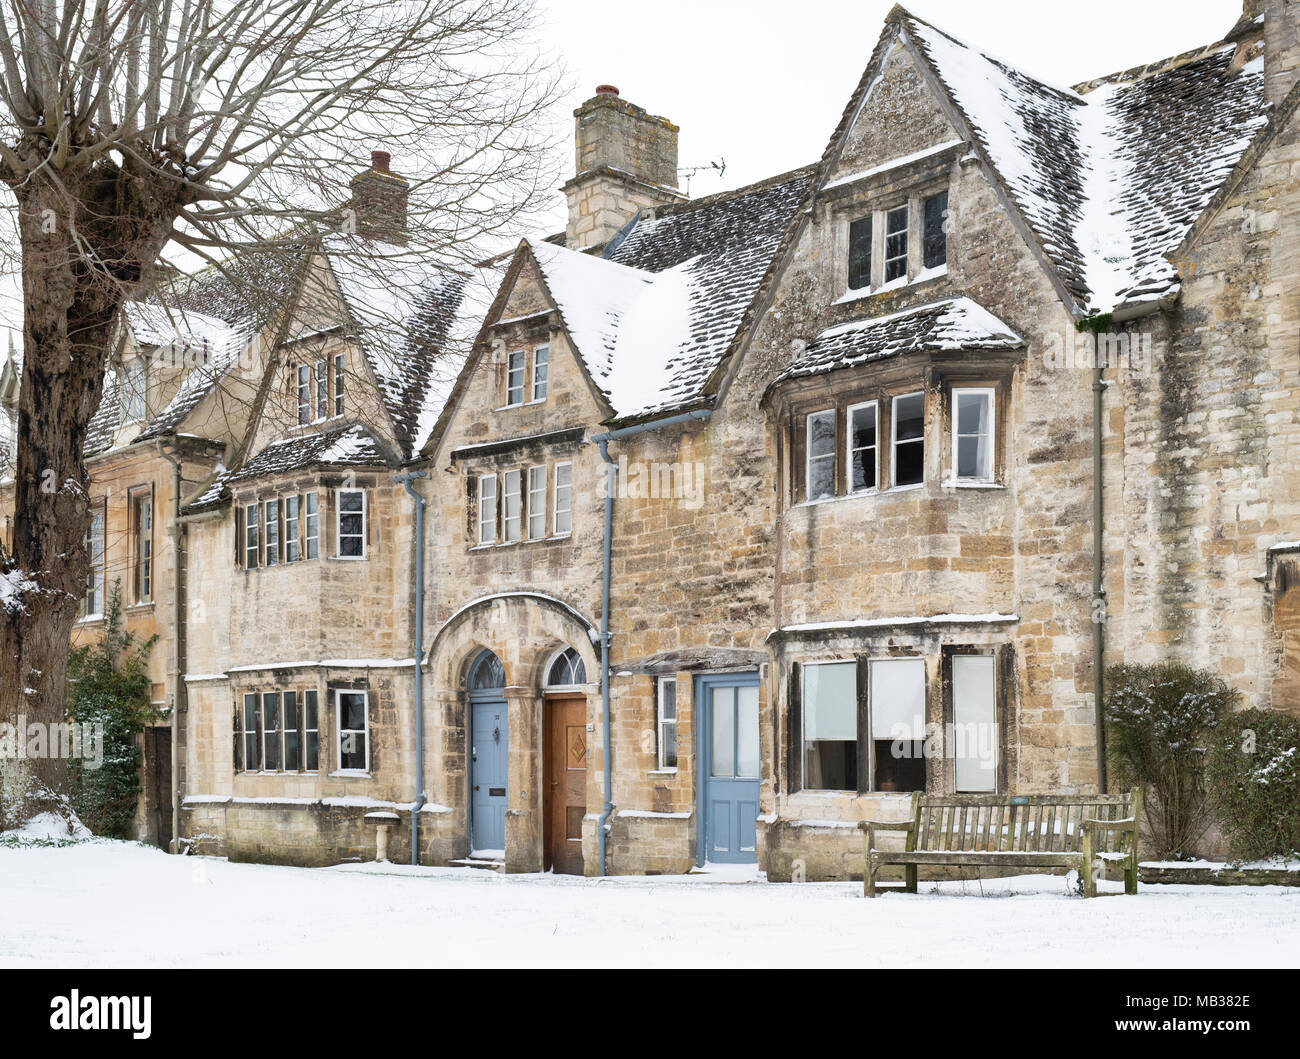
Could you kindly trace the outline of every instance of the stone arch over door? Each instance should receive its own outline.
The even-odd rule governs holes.
[[[486,649],[499,658],[505,678],[501,691],[508,711],[509,736],[505,825],[505,867],[508,872],[540,872],[544,858],[543,808],[544,782],[545,685],[548,666],[562,648],[571,646],[581,659],[588,683],[577,689],[586,695],[588,725],[599,725],[599,665],[593,623],[567,603],[541,593],[514,592],[476,599],[457,610],[434,635],[426,660],[429,755],[428,781],[445,803],[456,810],[464,832],[465,848],[469,850],[470,761],[470,675],[472,666]],[[589,776],[600,776],[599,740],[595,738]]]

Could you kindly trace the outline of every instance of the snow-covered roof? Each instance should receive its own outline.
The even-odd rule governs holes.
[[[809,343],[803,355],[782,372],[775,381],[814,375],[911,352],[973,350],[1007,350],[1022,347],[1025,341],[1010,327],[970,298],[958,297],[895,313],[846,323],[825,330]]]
[[[1265,125],[1262,58],[1233,71],[1233,45],[1206,48],[1200,55],[1093,82],[1086,93],[1043,83],[904,12],[898,16],[904,39],[913,42],[949,94],[1080,311],[1108,312],[1122,305],[1156,299],[1177,289],[1178,275],[1164,256],[1174,252],[1244,155],[1254,135]]]
[[[469,277],[439,264],[417,250],[336,235],[324,241],[323,250],[343,298],[405,454],[419,451],[446,399],[465,358],[468,343],[456,340],[455,332]]]
[[[186,505],[186,513],[195,513],[217,505],[229,497],[229,486],[240,481],[313,467],[362,467],[391,466],[396,462],[394,453],[367,427],[361,424],[354,424],[337,429],[277,440],[267,445],[237,470],[220,472],[205,488]]]
[[[653,219],[638,220],[607,259],[558,246],[546,240],[527,242],[584,364],[620,418],[666,411],[699,398],[703,385],[727,354],[794,214],[810,190],[814,170],[808,168],[737,191],[661,208]]]

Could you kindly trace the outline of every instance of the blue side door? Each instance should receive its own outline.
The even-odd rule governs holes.
[[[472,701],[471,756],[471,854],[505,856],[504,821],[507,802],[507,761],[508,739],[507,708],[504,700]]]
[[[699,678],[695,699],[700,721],[701,801],[700,814],[700,862],[755,863],[760,771],[759,728],[759,690],[757,673],[734,676]]]

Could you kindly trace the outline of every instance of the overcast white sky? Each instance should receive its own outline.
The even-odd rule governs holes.
[[[680,125],[680,165],[686,168],[725,158],[727,169],[722,180],[703,172],[691,183],[691,197],[744,185],[818,160],[867,62],[892,4],[886,0],[656,0],[650,4],[615,0],[537,0],[549,49],[562,58],[574,87],[560,114],[571,152],[572,110],[604,83],[618,85],[624,98]],[[919,17],[1042,80],[1068,85],[1172,55],[1223,37],[1242,10],[1241,0],[1093,0],[1085,4],[1035,0],[920,0],[903,5]],[[557,196],[556,228],[563,227],[563,201]],[[564,159],[564,176],[573,174],[572,154]]]
[[[705,171],[694,177],[689,188],[692,198],[741,186],[818,160],[871,54],[892,3],[887,0],[654,0],[650,4],[620,0],[537,0],[542,47],[565,66],[572,89],[553,115],[564,149],[557,168],[565,179],[573,173],[571,112],[602,83],[616,84],[625,98],[680,125],[680,164],[683,168],[726,160],[724,177]],[[1044,80],[1066,85],[1163,58],[1218,39],[1235,23],[1242,0],[1093,0],[1085,5],[1044,0],[916,0],[905,7],[944,30]],[[0,318],[17,327],[21,318],[20,302],[8,282],[0,282]],[[564,199],[557,190],[544,230],[561,231],[565,221]]]

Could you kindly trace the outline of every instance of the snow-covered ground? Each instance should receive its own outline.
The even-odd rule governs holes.
[[[575,879],[545,876],[502,876],[488,871],[364,865],[309,869],[228,863],[219,859],[174,857],[135,844],[94,842],[59,848],[0,848],[0,966],[547,966],[822,966],[1263,967],[1300,965],[1300,889],[1148,886],[1137,896],[1087,900],[1067,895],[1064,879],[1037,875],[996,881],[922,885],[923,893],[862,900],[858,884],[769,885],[743,870],[680,878]]]

